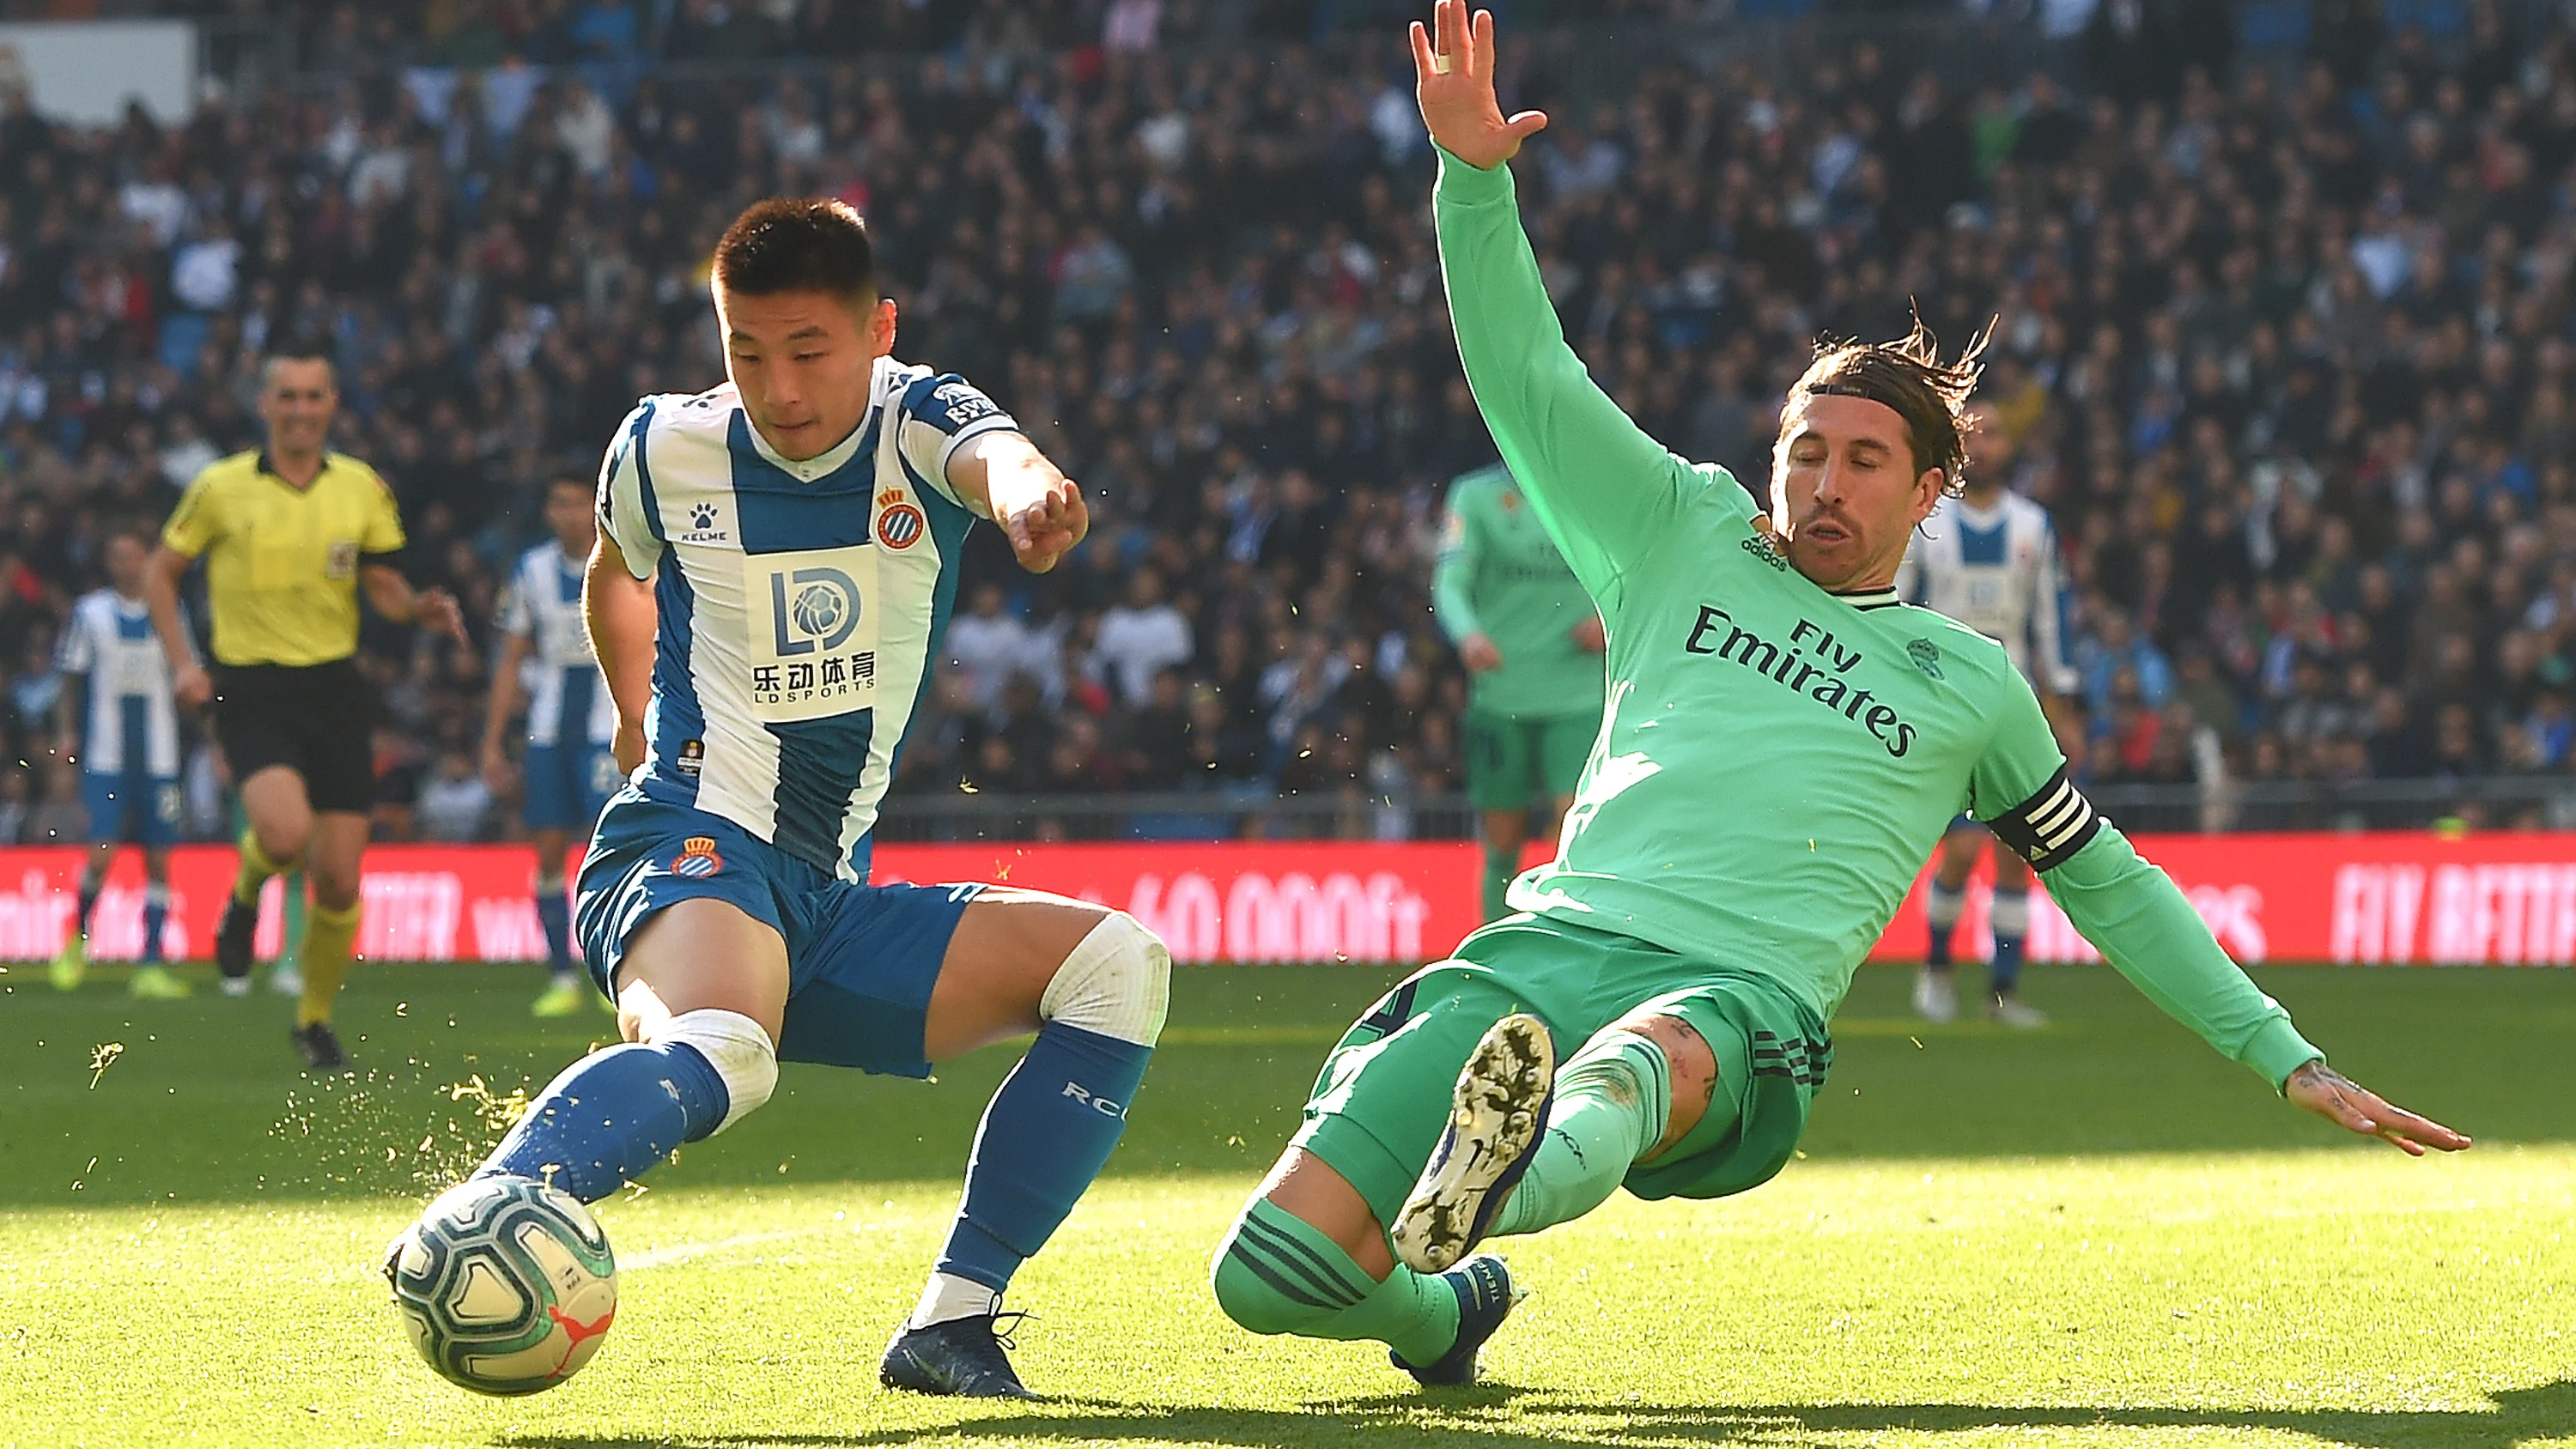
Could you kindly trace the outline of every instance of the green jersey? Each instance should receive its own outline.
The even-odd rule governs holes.
[[[2039,704],[1998,643],[1886,592],[1836,596],[1798,574],[1754,523],[1755,502],[1722,467],[1683,461],[1646,436],[1589,377],[1564,338],[1519,221],[1509,170],[1481,171],[1443,153],[1434,201],[1442,265],[1465,372],[1503,458],[1607,623],[1608,719],[1582,776],[1556,859],[1513,883],[1512,906],[1770,975],[1829,1018],[1950,821],[1966,810],[2032,861],[2070,921],[2161,1008],[2277,1085],[2317,1053],[2226,955],[2177,888],[2092,809],[2073,784]]]
[[[1454,643],[1481,632],[1494,643],[1504,662],[1471,678],[1470,709],[1522,718],[1598,717],[1604,698],[1603,656],[1576,643],[1572,631],[1595,614],[1594,602],[1566,563],[1548,529],[1529,506],[1506,468],[1494,466],[1466,474],[1452,482],[1446,504],[1443,539],[1432,583],[1436,619]]]

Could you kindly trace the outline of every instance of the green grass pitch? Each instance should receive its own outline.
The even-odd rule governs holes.
[[[1586,1221],[1502,1246],[1533,1295],[1493,1344],[1478,1388],[1422,1394],[1367,1347],[1253,1339],[1221,1320],[1203,1286],[1208,1248],[1285,1136],[1324,1048],[1390,977],[1356,967],[1182,971],[1169,1034],[1108,1177],[1019,1282],[1022,1373],[1055,1401],[1016,1406],[925,1400],[879,1390],[873,1365],[942,1235],[973,1123],[1010,1050],[955,1063],[931,1086],[790,1066],[771,1106],[601,1211],[623,1262],[621,1317],[598,1361],[567,1385],[527,1401],[484,1401],[443,1384],[410,1355],[372,1261],[385,1239],[494,1136],[464,1082],[531,1091],[609,1021],[531,1022],[534,973],[478,967],[360,969],[341,1018],[363,1072],[324,1083],[291,1072],[280,1000],[132,1003],[112,976],[66,998],[21,966],[0,985],[0,1446],[373,1445],[811,1449],[885,1445],[1748,1446],[2222,1446],[2480,1449],[2576,1446],[2576,974],[2275,969],[2261,978],[2355,1077],[2482,1138],[2464,1158],[2415,1162],[2291,1112],[2100,969],[2037,970],[2030,995],[2059,1019],[2042,1034],[1921,1027],[1905,1015],[1903,972],[1867,970],[1838,1027],[1838,1059],[1800,1161],[1759,1192],[1707,1205],[1615,1202]]]

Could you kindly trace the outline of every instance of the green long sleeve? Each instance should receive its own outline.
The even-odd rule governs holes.
[[[1443,535],[1432,578],[1431,597],[1435,619],[1453,644],[1460,644],[1473,635],[1486,632],[1472,601],[1479,560],[1479,547],[1473,523],[1454,495],[1445,509]]]
[[[1744,517],[1755,511],[1750,497],[1721,467],[1692,465],[1644,433],[1592,379],[1564,336],[1519,217],[1509,169],[1481,170],[1442,151],[1434,194],[1435,220],[1451,316],[1466,376],[1500,453],[1576,576],[1606,611],[1619,607],[1625,575],[1652,546],[1672,534],[1686,504],[1715,491]]]
[[[2214,939],[2207,925],[2164,871],[2139,856],[2124,836],[2106,821],[2092,840],[2044,878],[2050,894],[2085,938],[2095,944],[2114,967],[2163,1011],[2195,1032],[2223,1055],[2258,1072],[2278,1090],[2300,1065],[2324,1055],[2299,1034],[2286,1011],[2253,984]]]

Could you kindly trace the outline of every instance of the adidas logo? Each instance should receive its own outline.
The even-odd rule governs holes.
[[[1741,548],[1776,571],[1786,571],[1785,559],[1772,535],[1758,532],[1741,541]]]

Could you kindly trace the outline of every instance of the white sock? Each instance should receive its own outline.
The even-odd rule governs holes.
[[[907,1322],[907,1328],[921,1328],[952,1320],[998,1313],[1002,1295],[989,1287],[953,1274],[935,1272],[930,1275],[918,1304]]]

